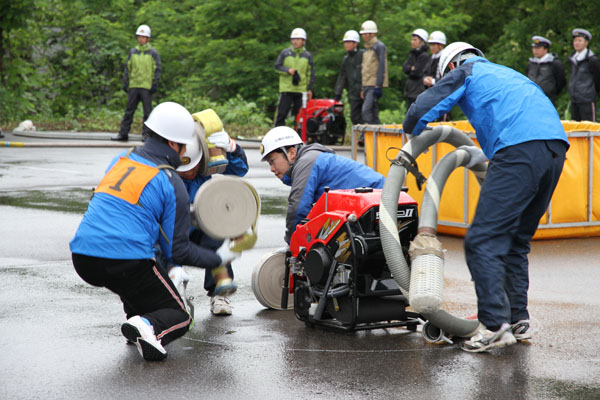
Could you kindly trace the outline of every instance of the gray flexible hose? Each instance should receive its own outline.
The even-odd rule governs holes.
[[[396,282],[405,296],[409,297],[410,275],[410,269],[403,254],[397,229],[397,218],[396,220],[399,193],[406,177],[406,169],[399,164],[392,163],[385,182],[381,198],[380,211],[380,234],[382,246],[386,261]],[[434,144],[440,142],[445,142],[457,147],[464,145],[473,146],[474,142],[463,132],[450,126],[438,126],[425,131],[421,135],[414,137],[401,148],[416,159],[421,153]],[[468,336],[476,331],[479,325],[478,320],[467,320],[455,317],[442,310],[423,315],[439,328],[455,336]],[[421,207],[421,218],[431,223],[431,218],[426,215],[435,213],[433,228],[437,229],[437,207],[426,206],[428,208]],[[460,151],[467,154],[462,161],[466,164],[470,158],[466,151]],[[393,161],[398,161],[402,156],[400,151]],[[447,166],[441,173],[446,173]],[[453,162],[456,163],[456,154]],[[445,176],[447,177],[454,168]]]
[[[466,165],[470,160],[470,155],[466,150],[458,149],[445,155],[436,165],[427,181],[426,188],[421,207],[421,217],[419,223],[419,228],[427,227],[436,231],[440,199],[443,188],[449,176],[456,168]],[[423,313],[423,316],[431,323],[443,331],[452,335],[462,337],[469,337],[473,335],[479,327],[479,320],[469,320],[453,316],[442,309],[436,311]],[[470,168],[475,174],[480,184],[483,182],[487,168],[487,164],[481,163]]]

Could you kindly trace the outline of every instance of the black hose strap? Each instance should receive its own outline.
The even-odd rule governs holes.
[[[392,164],[403,167],[410,173],[415,177],[418,188],[420,192],[422,189],[422,184],[426,182],[427,178],[419,171],[418,166],[416,159],[412,157],[412,155],[405,151],[394,147],[389,147],[386,152],[386,157]],[[396,158],[392,160],[387,155],[390,149],[400,150]]]

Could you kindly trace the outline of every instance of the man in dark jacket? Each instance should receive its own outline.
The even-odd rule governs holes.
[[[566,82],[563,64],[555,53],[549,53],[549,48],[552,44],[550,40],[540,36],[532,36],[532,49],[533,57],[529,59],[529,62],[526,68],[526,75],[540,87],[553,103],[556,107],[556,101],[558,96],[565,86]]]
[[[127,92],[128,96],[126,107],[120,128],[119,133],[111,138],[111,140],[122,141],[127,141],[134,114],[140,101],[142,102],[143,110],[143,120],[146,121],[152,109],[152,96],[157,90],[157,86],[161,71],[161,61],[157,51],[149,43],[151,32],[150,28],[146,25],[140,25],[136,32],[138,45],[130,50],[126,63],[125,69],[123,90]],[[144,138],[147,138],[147,128],[143,126]]]
[[[446,44],[446,37],[444,33],[440,31],[433,31],[429,37],[428,42],[431,53],[430,62],[426,71],[426,75],[423,79],[424,85],[428,88],[434,85],[438,78],[437,76],[437,72],[439,60],[440,55]]]
[[[351,108],[351,120],[354,125],[363,123],[362,112],[363,100],[361,96],[362,84],[361,69],[363,50],[358,47],[360,40],[358,32],[350,30],[345,33],[343,40],[346,53],[342,62],[340,73],[337,80],[334,92],[335,98],[338,102],[341,98],[344,87],[346,87],[348,92],[348,97]]]
[[[408,110],[418,97],[426,88],[423,82],[423,79],[427,72],[427,68],[430,62],[430,57],[428,53],[428,47],[426,43],[429,34],[423,29],[416,29],[411,36],[411,50],[407,59],[403,65],[403,71],[408,77],[405,84],[404,95],[407,102],[406,106]]]
[[[595,105],[595,101],[600,90],[600,62],[594,54],[588,47],[589,42],[592,37],[591,33],[584,29],[575,29],[572,31],[574,52],[570,57],[571,69],[571,78],[568,86],[568,90],[571,97],[571,119],[578,121],[586,120],[596,122]]]

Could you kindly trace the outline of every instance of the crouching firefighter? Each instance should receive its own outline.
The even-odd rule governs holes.
[[[227,263],[239,255],[229,250],[229,243],[215,251],[196,245],[189,240],[190,225],[189,196],[181,179],[174,170],[179,166],[187,145],[194,140],[194,122],[190,113],[181,105],[170,101],[157,105],[145,123],[151,137],[143,146],[120,154],[110,164],[104,177],[96,188],[87,210],[70,245],[75,270],[83,280],[94,286],[105,287],[121,297],[127,320],[121,327],[121,332],[128,342],[134,343],[145,360],[159,361],[168,357],[164,345],[186,334],[193,322],[175,285],[164,270],[156,266],[153,248],[157,242],[166,258],[175,263],[211,269]]]
[[[334,151],[318,143],[304,145],[298,134],[292,128],[281,126],[272,129],[264,136],[260,149],[262,160],[268,162],[272,173],[278,177],[285,184],[291,187],[287,208],[285,241],[289,244],[291,236],[302,219],[306,217],[314,204],[324,192],[325,187],[332,189],[352,189],[360,187],[383,188],[385,177],[365,165],[350,159],[334,154]]]

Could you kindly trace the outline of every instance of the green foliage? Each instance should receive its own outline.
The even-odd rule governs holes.
[[[374,19],[379,27],[378,37],[386,44],[388,54],[389,86],[380,102],[381,118],[384,123],[400,123],[406,111],[403,94],[405,78],[401,69],[410,49],[410,33],[417,28],[445,31],[449,42],[463,40],[481,48],[492,61],[523,71],[531,54],[530,37],[538,33],[553,41],[552,51],[559,54],[568,67],[567,57],[572,51],[570,32],[573,27],[583,27],[591,31],[595,40],[600,34],[595,18],[600,14],[600,2],[585,0],[547,0],[540,2],[521,0],[408,0],[401,2],[390,0],[292,0],[285,2],[270,0],[79,0],[0,0],[0,123],[9,125],[26,118],[73,128],[117,131],[127,96],[121,91],[124,66],[129,48],[135,46],[135,30],[140,23],[148,24],[152,29],[151,43],[161,55],[163,69],[155,102],[171,100],[180,102],[194,112],[209,107],[215,109],[226,123],[231,133],[245,136],[261,134],[271,125],[278,96],[278,80],[273,65],[280,51],[289,45],[289,34],[294,27],[303,27],[308,33],[306,48],[313,54],[316,73],[314,95],[318,98],[331,97],[344,53],[341,37],[347,29],[358,29],[365,19]],[[564,91],[556,105],[562,117],[567,110],[569,98]],[[141,118],[137,112],[133,127],[138,127]]]

